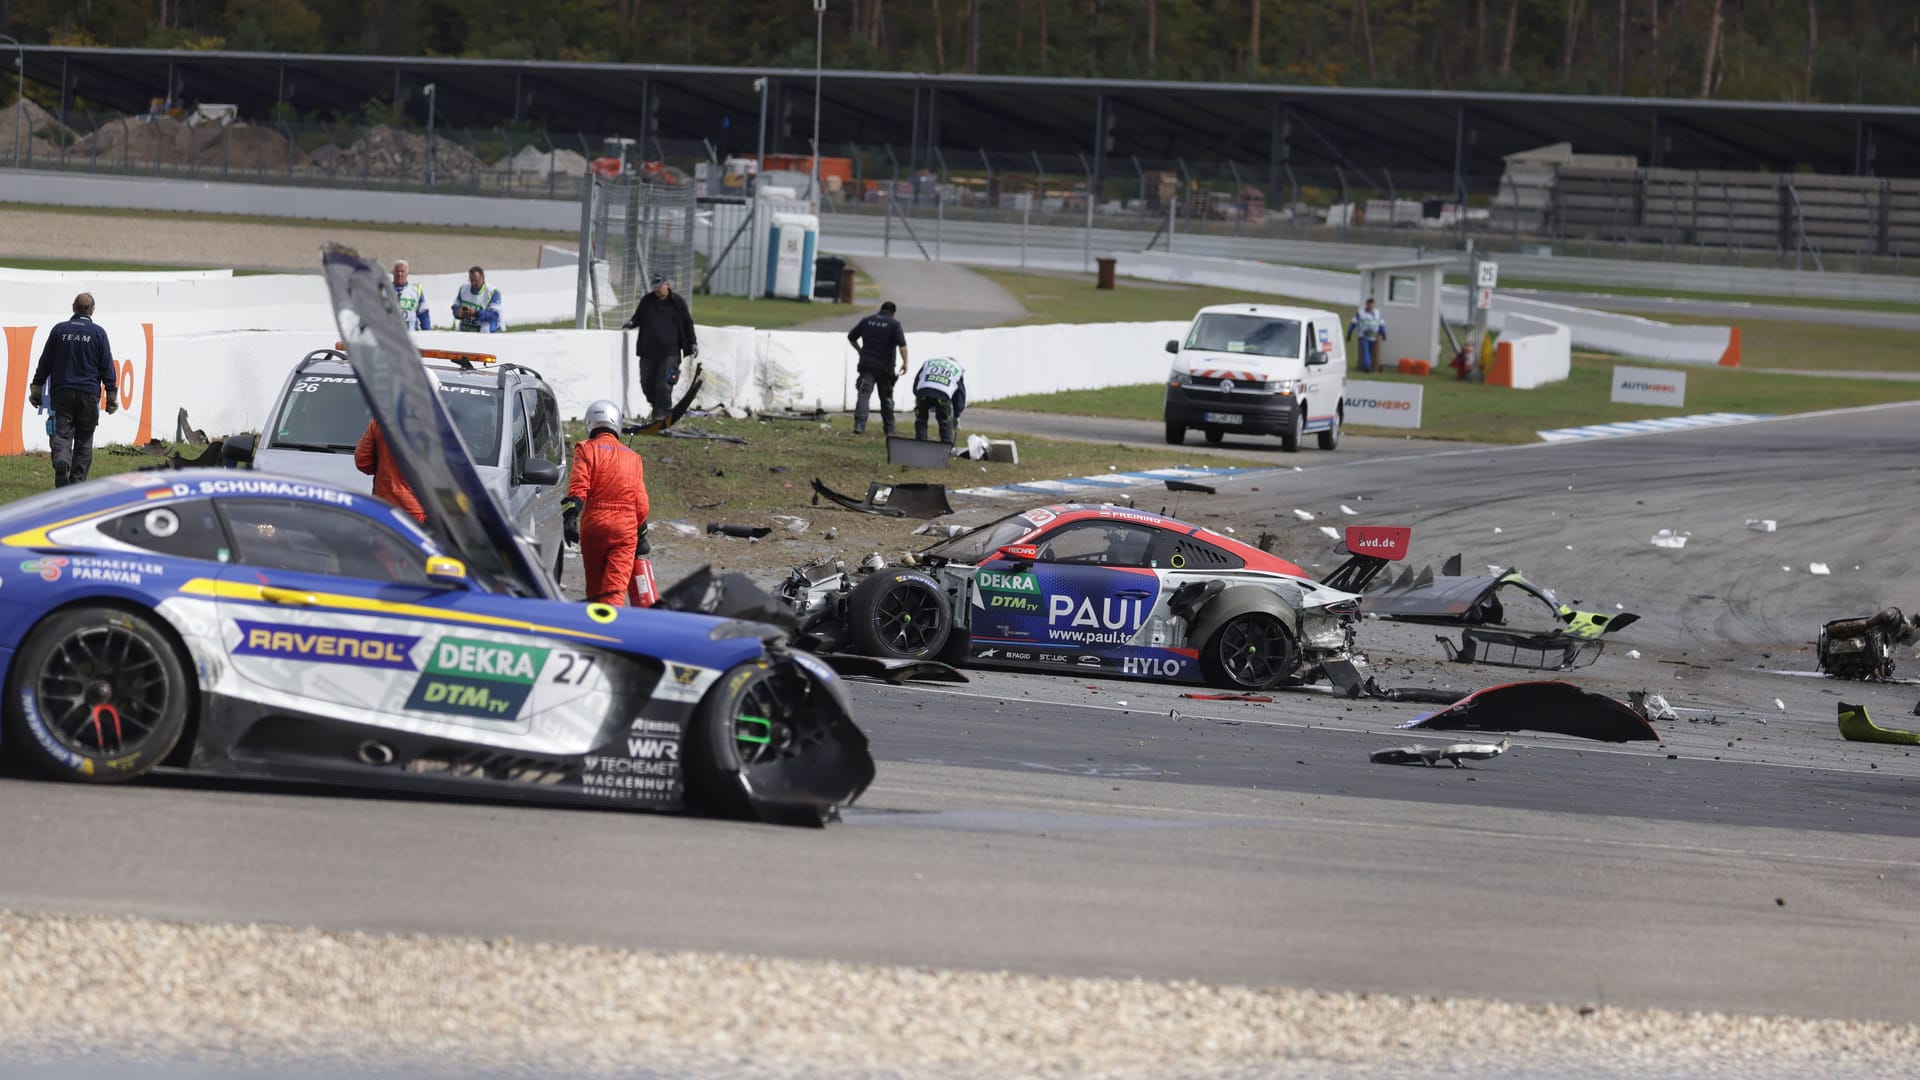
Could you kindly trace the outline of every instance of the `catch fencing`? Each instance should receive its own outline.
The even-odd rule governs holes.
[[[576,328],[618,327],[650,287],[652,275],[665,274],[680,292],[691,292],[697,267],[694,248],[695,196],[692,185],[660,183],[639,174],[610,177],[593,177],[583,191],[580,248],[589,257],[581,262],[575,320]]]

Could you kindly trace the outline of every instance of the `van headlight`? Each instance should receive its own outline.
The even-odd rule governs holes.
[[[1294,391],[1296,386],[1296,380],[1288,379],[1270,380],[1267,385],[1271,392],[1283,396],[1291,395]]]
[[[1175,370],[1170,373],[1168,380],[1168,387],[1184,387],[1190,385],[1191,381],[1191,376],[1185,372]]]

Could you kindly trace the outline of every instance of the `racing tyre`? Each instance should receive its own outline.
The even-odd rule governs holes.
[[[1289,453],[1298,451],[1303,433],[1307,405],[1306,400],[1302,399],[1297,402],[1288,430],[1281,435],[1282,450]]]
[[[1244,691],[1266,689],[1292,674],[1296,655],[1292,635],[1278,618],[1265,612],[1249,612],[1229,620],[1209,640],[1201,654],[1202,669],[1210,685],[1226,689]]]
[[[1318,447],[1324,451],[1331,451],[1337,449],[1341,436],[1341,431],[1344,421],[1344,404],[1337,407],[1330,429],[1317,433]]]
[[[953,619],[946,596],[934,578],[921,571],[887,568],[874,571],[853,589],[848,599],[848,620],[853,643],[862,654],[895,659],[929,659],[939,657],[953,630]]]
[[[702,701],[688,742],[686,768],[687,801],[694,809],[721,816],[816,827],[825,823],[826,807],[757,801],[754,793],[779,792],[790,787],[786,775],[800,758],[832,735],[809,696],[820,691],[796,666],[749,663],[731,670]]]
[[[1179,445],[1183,443],[1187,430],[1185,426],[1168,422],[1166,426],[1166,443],[1170,445]]]
[[[5,684],[4,739],[34,770],[56,778],[95,783],[119,783],[145,774],[165,760],[182,737],[194,691],[170,637],[152,617],[113,607],[88,606],[57,612],[32,629],[16,655]]]
[[[1219,429],[1210,428],[1205,430],[1204,436],[1207,444],[1212,445],[1219,445],[1223,442],[1225,432]]]

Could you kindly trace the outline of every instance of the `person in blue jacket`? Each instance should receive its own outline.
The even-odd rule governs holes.
[[[72,303],[73,318],[56,325],[46,341],[30,384],[29,401],[38,410],[44,403],[53,413],[49,432],[55,488],[86,481],[93,454],[93,441],[104,389],[105,411],[110,414],[119,409],[116,367],[106,332],[91,320],[96,305],[91,293],[81,292]]]
[[[410,281],[410,266],[405,260],[396,260],[392,267],[392,281],[396,296],[396,303],[404,323],[409,330],[431,330],[429,310],[422,286]]]
[[[1383,366],[1384,358],[1379,355],[1379,346],[1387,339],[1387,328],[1383,317],[1375,308],[1375,300],[1368,297],[1362,310],[1356,313],[1347,330],[1346,339],[1352,340],[1357,330],[1360,336],[1359,359],[1359,371],[1363,373],[1373,372],[1377,364]]]

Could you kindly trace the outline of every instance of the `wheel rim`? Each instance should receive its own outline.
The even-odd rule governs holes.
[[[1250,618],[1236,621],[1223,630],[1220,649],[1221,666],[1232,680],[1243,685],[1267,685],[1286,675],[1290,649],[1284,628],[1276,621],[1269,618]]]
[[[907,586],[893,589],[876,604],[874,623],[877,636],[892,649],[908,654],[926,651],[942,626],[941,599],[923,587]]]
[[[89,755],[129,753],[143,747],[163,725],[171,693],[166,668],[155,646],[126,627],[107,625],[78,629],[65,636],[50,652],[36,680],[37,699],[50,733],[67,748]]]
[[[740,763],[743,768],[772,764],[799,756],[825,738],[824,728],[815,718],[812,684],[790,671],[760,677],[741,695],[734,709],[733,734]]]

